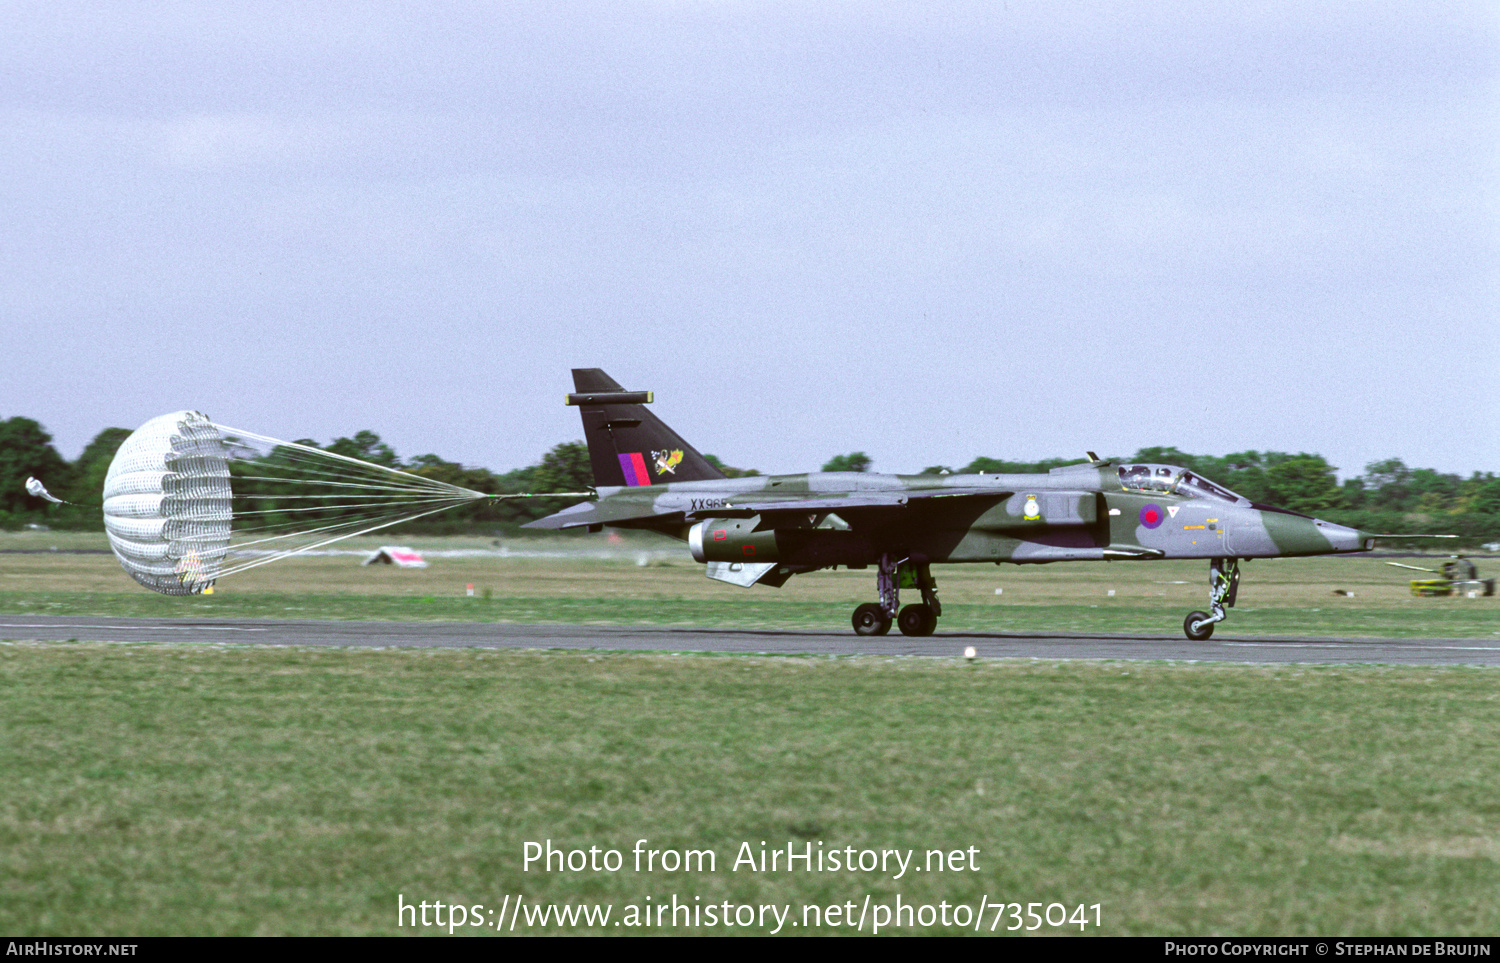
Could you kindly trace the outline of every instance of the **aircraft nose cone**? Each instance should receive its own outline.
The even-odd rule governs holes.
[[[1334,552],[1350,552],[1363,551],[1370,547],[1366,542],[1372,538],[1366,533],[1356,529],[1316,519],[1314,523],[1318,530],[1328,541]]]

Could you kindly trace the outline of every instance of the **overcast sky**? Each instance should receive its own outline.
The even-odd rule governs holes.
[[[1500,471],[1500,14],[1496,3],[598,3],[9,3],[0,42],[0,358],[0,415],[37,418],[71,459],[96,432],[187,407],[274,437],[327,440],[369,427],[406,457],[429,452],[502,471],[534,462],[555,443],[582,437],[576,411],[562,406],[571,367],[603,367],[627,388],[655,391],[654,411],[701,450],[764,472],[814,470],[833,454],[863,449],[884,472],[963,464],[978,454],[1017,460],[1168,445],[1207,455],[1252,449],[1321,452],[1347,476],[1384,456],[1455,472]]]

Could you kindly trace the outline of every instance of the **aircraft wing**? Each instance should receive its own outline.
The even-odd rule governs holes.
[[[685,517],[692,520],[714,517],[729,517],[776,513],[803,514],[840,511],[855,508],[901,507],[907,504],[911,496],[904,492],[864,493],[808,498],[780,499],[765,499],[754,496],[726,499],[721,507],[684,512]]]
[[[831,513],[846,517],[848,513],[870,516],[972,500],[983,500],[993,503],[1011,497],[1012,492],[988,489],[972,491],[915,491],[862,492],[790,499],[767,499],[754,495],[726,500],[726,507],[685,513],[687,519],[760,515],[765,520],[764,527],[775,527],[784,520],[790,521],[792,516]]]
[[[1013,491],[983,490],[894,491],[834,493],[806,497],[768,498],[761,492],[712,499],[672,494],[651,501],[606,499],[578,504],[548,517],[525,524],[525,528],[570,529],[602,524],[609,525],[679,517],[688,523],[713,518],[762,516],[766,527],[797,523],[809,515],[829,513],[871,516],[922,508],[955,507],[962,503],[993,504],[1013,496]]]
[[[602,499],[597,501],[582,502],[540,519],[524,524],[522,528],[562,530],[609,524],[618,524],[634,520],[653,517],[653,512],[642,513],[640,505],[625,503],[612,503]]]

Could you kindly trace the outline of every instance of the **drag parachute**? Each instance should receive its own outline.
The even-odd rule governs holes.
[[[496,496],[318,448],[219,425],[200,412],[182,411],[152,419],[127,438],[117,451],[104,483],[104,520],[112,548],[126,572],[145,587],[167,595],[199,594],[227,575],[481,499],[524,496]]]
[[[126,572],[147,588],[169,595],[197,594],[213,583],[220,571],[231,535],[232,497],[224,445],[218,430],[203,414],[185,411],[152,419],[122,442],[109,468],[103,488],[104,520],[111,546]]]

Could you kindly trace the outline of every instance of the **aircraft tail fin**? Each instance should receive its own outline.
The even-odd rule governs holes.
[[[595,484],[599,487],[643,486],[678,481],[712,480],[726,477],[696,450],[646,408],[653,398],[650,392],[627,392],[601,369],[572,369],[575,393],[568,395],[567,404],[580,408]]]

